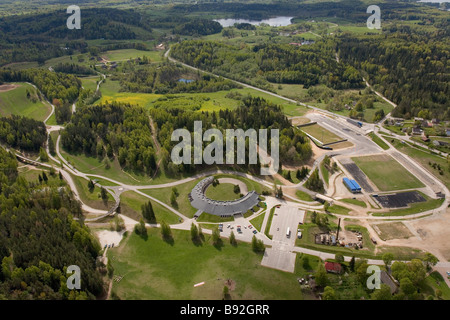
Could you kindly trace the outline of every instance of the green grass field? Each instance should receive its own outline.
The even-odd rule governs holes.
[[[253,190],[254,190],[260,195],[261,195],[263,191],[272,192],[271,188],[266,187],[255,181],[248,179],[244,177],[226,174],[218,174],[213,176],[218,179],[221,178],[231,178],[239,180],[243,182],[247,185],[247,189],[249,192]]]
[[[402,144],[396,139],[392,139],[395,148],[411,157],[418,162],[438,179],[444,183],[448,189],[450,186],[450,171],[445,169],[448,168],[448,160],[442,158],[428,151],[420,150],[412,147],[406,144]],[[433,164],[434,163],[439,164],[440,167],[444,169],[441,175],[438,169],[430,165],[430,163]]]
[[[320,165],[320,169],[325,183],[328,185],[329,185],[329,174],[330,174],[328,169],[326,167],[323,161]]]
[[[207,93],[191,93],[173,94],[170,96],[175,97],[174,102],[178,99],[197,99],[201,105],[199,112],[208,111],[217,111],[223,109],[235,109],[240,103],[240,101],[226,97],[229,92],[237,92],[244,96],[249,95],[257,97],[261,97],[273,103],[280,105],[283,109],[285,114],[292,116],[301,116],[306,113],[307,108],[289,102],[280,98],[249,88],[242,89],[233,89],[229,91],[222,91]],[[120,86],[119,82],[108,79],[101,87],[102,98],[96,104],[115,101],[118,102],[129,103],[134,105],[138,105],[147,109],[152,108],[154,104],[159,98],[164,96],[160,94],[120,92]]]
[[[297,192],[296,190],[296,195],[300,200],[305,201],[314,201],[314,199],[308,194],[302,191],[298,190]]]
[[[14,83],[11,85],[17,85],[18,87],[8,91],[2,91],[0,85],[0,116],[19,115],[41,121],[45,120],[51,111],[51,106],[44,102],[38,100],[34,102],[27,98],[27,89],[33,96],[37,91],[30,85],[26,83]]]
[[[337,205],[333,205],[328,208],[328,212],[343,215],[348,215],[351,210],[341,206]]]
[[[193,244],[187,231],[172,230],[174,240],[172,244],[161,240],[160,230],[151,228],[148,232],[148,238],[145,240],[133,233],[124,240],[119,247],[108,250],[108,256],[114,268],[114,276],[124,276],[119,282],[113,281],[113,291],[122,299],[152,299],[156,300],[173,299],[190,299],[194,300],[213,299],[222,299],[222,294],[225,281],[230,278],[235,284],[235,289],[230,291],[231,299],[235,300],[246,299],[277,299],[284,300],[309,298],[300,291],[296,278],[300,275],[296,273],[288,273],[260,266],[262,255],[252,252],[250,243],[240,243],[236,246],[231,246],[225,239],[220,250],[213,246],[209,235],[205,235],[205,239],[200,246]],[[205,282],[203,286],[193,287],[199,282]]]
[[[271,208],[265,229],[264,231],[265,235],[271,239],[272,239],[272,236],[268,233],[270,232],[270,228],[272,221],[275,209],[277,209],[274,207],[272,208]]]
[[[347,203],[356,205],[360,206],[364,208],[368,207],[367,206],[365,202],[357,199],[341,199],[340,201],[346,202]]]
[[[240,197],[239,193],[234,193],[234,185],[229,183],[221,183],[216,186],[210,185],[206,190],[205,195],[209,198],[214,200],[225,201],[229,201],[239,199]]]
[[[89,89],[93,91],[96,91],[97,86],[97,82],[100,81],[100,77],[98,76],[95,76],[91,77],[80,77],[79,79],[81,80],[83,88],[85,89]]]
[[[396,161],[388,155],[376,155],[374,156],[370,156],[351,158],[356,164],[381,191],[385,191],[411,189],[425,187],[421,182]]]
[[[324,144],[338,141],[343,140],[342,138],[338,136],[317,124],[312,125],[306,126],[301,128],[301,130],[309,134]]]
[[[121,194],[121,213],[137,221],[139,221],[142,216],[141,211],[141,206],[149,201],[151,201],[152,205],[155,215],[157,223],[164,221],[169,224],[174,224],[179,223],[179,217],[169,210],[163,206],[141,195],[132,191],[128,191]]]
[[[450,300],[450,289],[443,278],[441,274],[436,271],[434,271],[427,277],[426,277],[424,281],[420,287],[422,292],[426,295],[430,295],[434,297],[436,300],[437,296],[436,291],[439,289],[442,293],[441,299],[446,300]]]
[[[136,185],[140,185],[156,183],[164,183],[169,181],[162,174],[160,179],[156,182],[149,176],[138,173],[130,172],[121,168],[117,160],[110,161],[110,169],[106,169],[106,164],[104,160],[102,161],[95,157],[89,157],[83,154],[69,154],[61,148],[60,150],[63,157],[78,169],[88,175],[93,174],[100,175],[127,184]],[[113,185],[108,182],[103,182],[107,185]]]
[[[250,220],[251,224],[260,232],[261,232],[261,229],[262,225],[266,212],[259,214],[258,216]]]
[[[114,199],[111,194],[107,193],[108,197],[107,201],[105,202],[101,199],[100,194],[100,189],[97,185],[91,193],[88,188],[88,182],[89,181],[77,176],[71,175],[73,179],[80,197],[83,202],[89,206],[93,207],[93,208],[106,210],[110,208],[114,203]]]
[[[144,55],[150,58],[152,62],[158,62],[162,61],[162,56],[160,51],[145,51],[133,49],[119,49],[121,50],[108,51],[101,54],[101,56],[105,58],[110,61],[123,61],[131,59],[142,58]]]
[[[195,186],[201,179],[197,179],[192,181],[175,186],[179,194],[177,198],[177,204],[174,206],[172,205],[170,200],[172,192],[172,187],[161,188],[155,189],[145,189],[141,191],[173,207],[181,213],[189,218],[193,217],[197,210],[193,207],[192,207],[188,198],[188,195],[192,190]]]
[[[372,140],[373,141],[378,145],[384,150],[390,149],[389,148],[389,147],[382,139],[372,132],[369,135]]]

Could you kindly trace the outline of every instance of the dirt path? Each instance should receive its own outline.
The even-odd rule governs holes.
[[[4,85],[0,85],[0,93],[3,92],[5,92],[13,90],[19,87],[20,87],[20,85],[14,84],[2,84]]]

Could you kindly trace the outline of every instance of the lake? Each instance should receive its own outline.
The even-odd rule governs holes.
[[[291,19],[294,17],[287,17],[282,16],[273,18],[261,20],[235,19],[230,18],[226,19],[217,19],[213,20],[219,22],[222,26],[223,27],[228,27],[232,26],[236,23],[248,23],[254,25],[259,25],[263,23],[272,26],[276,27],[277,26],[287,26],[291,24]]]

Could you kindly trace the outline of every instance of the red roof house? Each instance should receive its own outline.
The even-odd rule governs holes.
[[[325,268],[327,272],[335,273],[339,273],[338,274],[342,272],[342,267],[340,263],[334,262],[325,262]]]

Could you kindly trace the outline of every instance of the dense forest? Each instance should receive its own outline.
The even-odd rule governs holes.
[[[194,19],[190,21],[180,25],[174,28],[174,33],[182,35],[190,35],[192,36],[207,35],[219,33],[222,31],[222,27],[219,22],[203,19]]]
[[[358,71],[350,65],[337,62],[335,58],[334,45],[331,41],[324,41],[308,46],[299,47],[282,44],[266,44],[256,45],[251,48],[242,48],[215,42],[199,40],[190,40],[174,45],[171,52],[172,56],[190,65],[241,81],[265,88],[270,88],[269,82],[293,84],[303,84],[305,88],[319,84],[323,84],[335,89],[363,88],[364,84]]]
[[[421,110],[425,109],[429,110],[429,119],[434,118],[450,120],[450,66],[449,62],[450,46],[438,37],[431,37],[395,32],[387,35],[375,37],[366,37],[344,36],[339,39],[339,52],[342,59],[351,64],[365,73],[369,82],[386,97],[399,105],[391,115],[409,119],[418,115]]]
[[[141,108],[125,104],[112,103],[107,105],[87,106],[79,109],[73,116],[70,122],[66,127],[61,136],[62,145],[67,151],[75,153],[83,153],[89,156],[93,156],[103,159],[107,156],[111,159],[117,158],[122,167],[132,170],[146,173],[151,175],[156,168],[156,157],[154,147],[153,149],[152,135],[149,116],[145,110]]]
[[[10,147],[19,149],[23,151],[27,151],[38,152],[45,142],[46,142],[47,136],[46,128],[44,123],[33,119],[13,115],[10,117],[0,117],[0,142],[9,146]]]
[[[129,92],[158,93],[156,94],[170,94],[188,92],[214,92],[224,90],[228,90],[239,87],[236,83],[228,80],[194,72],[192,70],[167,62],[160,64],[150,64],[138,67],[129,62],[120,70],[127,73],[116,74],[110,79],[115,80],[120,80],[121,90]]]
[[[17,174],[17,162],[13,155],[0,148],[0,207],[0,299],[93,299],[104,291],[101,276],[96,267],[96,260],[100,247],[96,239],[91,235],[89,230],[82,222],[74,220],[74,217],[81,217],[81,206],[65,187],[59,187],[64,184],[57,177],[49,179],[45,182],[29,182]],[[81,270],[81,290],[69,290],[66,285],[67,278],[71,274],[66,274],[66,268],[71,265],[78,265]]]

